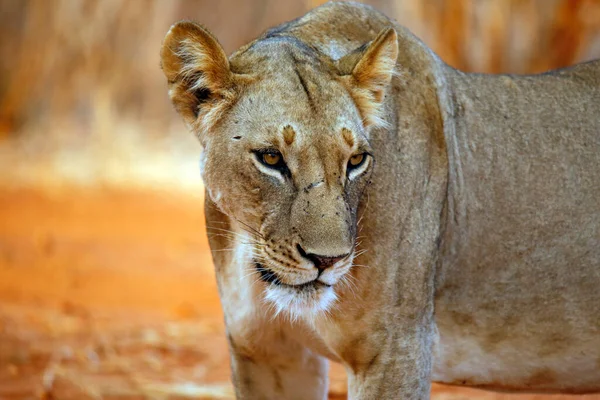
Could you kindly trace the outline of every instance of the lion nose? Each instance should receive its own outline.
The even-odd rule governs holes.
[[[320,272],[332,266],[339,261],[347,257],[348,257],[349,253],[341,255],[333,256],[325,256],[312,253],[308,253],[299,245],[296,246],[301,256],[311,261]]]

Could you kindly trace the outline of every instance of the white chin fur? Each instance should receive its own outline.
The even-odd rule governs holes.
[[[270,284],[266,289],[265,294],[265,300],[275,307],[275,316],[283,313],[288,314],[292,321],[300,319],[311,320],[318,315],[327,312],[336,300],[337,297],[332,287],[321,286],[317,288],[306,288],[299,290],[290,287],[274,285]]]

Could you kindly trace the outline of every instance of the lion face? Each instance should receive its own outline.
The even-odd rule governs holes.
[[[285,69],[251,84],[205,142],[203,177],[212,199],[224,212],[239,222],[252,238],[255,268],[266,283],[271,298],[285,298],[294,303],[300,296],[312,299],[323,306],[334,297],[332,288],[351,266],[356,234],[357,207],[373,167],[374,159],[359,116],[350,97],[336,81],[323,82],[320,86],[324,93],[311,93],[312,101],[322,104],[317,110],[299,106],[306,98],[294,99],[290,94],[302,89],[295,71]],[[310,73],[306,70],[302,78],[307,86],[312,86]],[[278,81],[278,87],[268,92],[264,86]],[[331,110],[345,110],[341,114]]]
[[[375,163],[368,137],[369,128],[378,122],[378,109],[391,76],[391,70],[383,73],[381,63],[389,69],[396,57],[395,31],[384,31],[370,46],[349,55],[348,59],[335,62],[295,39],[275,36],[258,41],[235,54],[228,61],[213,36],[196,24],[180,23],[172,28],[163,44],[162,65],[170,84],[170,93],[174,104],[190,127],[199,137],[204,148],[201,161],[202,176],[211,200],[246,233],[252,254],[251,267],[266,286],[266,298],[276,305],[277,311],[287,310],[296,315],[309,310],[326,310],[335,299],[335,288],[352,266],[356,240],[358,206]]]

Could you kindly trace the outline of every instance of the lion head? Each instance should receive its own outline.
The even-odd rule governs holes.
[[[197,135],[202,145],[201,166],[202,176],[209,196],[219,209],[250,234],[253,248],[253,268],[266,284],[266,297],[280,309],[327,309],[335,298],[335,287],[352,266],[357,238],[357,210],[376,161],[369,144],[369,132],[373,127],[383,125],[382,104],[393,74],[398,51],[396,32],[390,28],[383,31],[372,41],[337,60],[332,59],[297,38],[280,33],[268,34],[237,51],[228,59],[216,38],[203,27],[193,22],[179,22],[172,27],[165,38],[161,52],[162,68],[168,80],[171,100],[188,127]]]

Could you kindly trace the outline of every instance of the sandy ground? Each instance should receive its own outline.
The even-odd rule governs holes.
[[[229,380],[228,358],[221,313],[204,228],[201,197],[155,191],[139,192],[66,190],[57,191],[0,190],[0,400],[19,399],[48,399],[75,400],[98,399],[232,399],[233,393]],[[511,395],[434,385],[432,399],[562,399],[576,399],[568,396]],[[345,399],[345,381],[342,369],[334,364],[332,371],[331,399]],[[600,396],[580,396],[579,398],[600,400]]]

